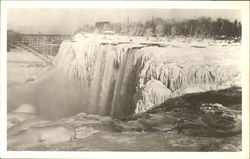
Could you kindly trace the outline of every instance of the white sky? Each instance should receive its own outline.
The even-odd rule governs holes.
[[[177,19],[190,18],[194,18],[203,16],[210,17],[213,19],[219,18],[217,17],[228,19],[232,21],[241,19],[240,10],[218,9],[8,9],[8,29],[13,29],[11,30],[27,33],[43,33],[66,34],[71,34],[84,24],[93,24],[97,21],[105,21],[122,22],[126,22],[128,16],[131,21],[139,21],[143,22],[152,18],[152,16],[157,17],[161,17],[167,19],[175,18]]]

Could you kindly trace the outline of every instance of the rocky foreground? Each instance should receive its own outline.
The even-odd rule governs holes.
[[[57,126],[70,127],[74,128],[75,132],[72,136],[66,135],[59,129],[51,129],[53,134],[41,136],[35,140],[31,140],[30,136],[25,138],[21,143],[9,144],[9,150],[32,150],[53,151],[55,150],[62,151],[241,151],[241,88],[232,88],[215,92],[213,91],[203,93],[191,94],[186,95],[173,99],[167,101],[158,107],[147,112],[134,116],[118,119],[112,119],[109,117],[104,117],[82,113],[55,121],[49,121],[33,118],[26,119],[25,123],[24,121],[13,120],[18,118],[17,112],[14,119],[9,117],[9,124],[15,122],[16,125],[8,130],[8,135],[12,136],[7,139],[11,141],[16,136],[20,136],[20,130],[26,130],[37,133],[30,128],[46,128],[50,126],[56,128]],[[213,103],[221,103],[224,105],[218,104],[210,104]],[[58,138],[63,138],[61,143]],[[14,129],[18,126],[18,130]],[[48,132],[50,128],[45,131]]]
[[[16,78],[15,67],[21,70],[20,65],[8,59],[8,100],[8,150],[41,150],[116,151],[241,151],[241,99],[240,45],[222,41],[205,41],[201,42],[193,41],[163,41],[159,42],[143,41],[139,38],[124,37],[96,36],[85,34],[77,34],[72,40],[63,42],[55,59],[52,67],[41,69],[42,65],[23,64],[24,72],[32,71],[37,73],[28,73],[29,77],[23,76]],[[41,71],[36,72],[30,68],[37,68]]]

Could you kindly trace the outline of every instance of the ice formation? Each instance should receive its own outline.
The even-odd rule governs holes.
[[[171,96],[172,92],[160,81],[156,80],[153,79],[153,80],[148,81],[145,86],[142,90],[136,92],[134,96],[135,112],[135,114],[142,112],[144,112],[152,108],[153,107],[158,105],[162,103],[167,100]]]
[[[46,81],[49,77],[52,84],[46,86],[42,92],[38,85],[39,92],[48,96],[55,96],[51,93],[57,93],[61,98],[50,100],[50,111],[57,111],[58,107],[53,110],[54,105],[59,104],[55,102],[60,101],[59,107],[63,112],[67,112],[71,111],[76,113],[83,112],[116,118],[146,111],[154,106],[162,103],[169,98],[183,94],[181,90],[189,88],[191,86],[198,85],[198,91],[203,90],[213,90],[220,89],[220,86],[229,87],[236,84],[240,81],[240,70],[237,63],[237,59],[231,60],[227,52],[220,52],[220,54],[213,53],[207,48],[203,50],[185,46],[181,47],[162,47],[143,45],[139,42],[133,43],[129,43],[121,41],[122,37],[111,36],[105,37],[98,35],[78,34],[69,41],[65,41],[61,44],[59,52],[54,61],[54,67],[50,73],[51,75],[42,80]],[[47,111],[46,108],[41,108],[40,112]],[[46,97],[39,100],[47,101]],[[57,89],[55,91],[50,89]]]

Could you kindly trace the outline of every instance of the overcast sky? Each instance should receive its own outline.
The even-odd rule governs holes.
[[[219,18],[224,18],[233,21],[236,19],[240,21],[241,19],[240,10],[210,9],[8,9],[8,29],[25,33],[42,33],[65,34],[71,34],[75,32],[78,28],[85,24],[93,24],[97,21],[126,22],[128,16],[131,21],[139,21],[143,22],[152,18],[152,16],[157,17],[161,17],[167,19],[173,19],[171,18],[179,19],[194,18],[203,16],[210,17],[213,19]]]

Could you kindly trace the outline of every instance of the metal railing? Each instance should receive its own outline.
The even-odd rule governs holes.
[[[22,51],[26,51],[29,52],[38,57],[46,64],[49,65],[53,65],[53,60],[48,56],[39,52],[36,50],[18,41],[8,41],[8,42],[11,46],[16,48]]]

